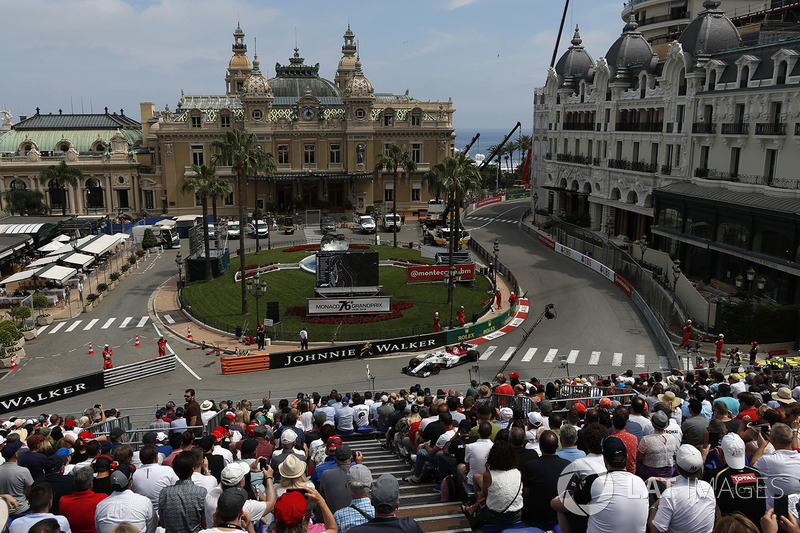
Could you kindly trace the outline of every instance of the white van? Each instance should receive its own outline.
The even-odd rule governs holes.
[[[371,216],[365,215],[354,215],[353,220],[353,229],[362,233],[367,234],[371,234],[376,232],[377,226],[375,220]]]
[[[144,234],[147,229],[151,229],[153,233],[160,245],[167,248],[171,248],[180,245],[180,240],[174,229],[161,225],[137,225],[132,228],[132,235],[133,241],[137,246],[141,246]]]
[[[240,230],[240,225],[238,220],[234,221],[227,221],[227,233],[229,238],[239,238],[241,229]]]

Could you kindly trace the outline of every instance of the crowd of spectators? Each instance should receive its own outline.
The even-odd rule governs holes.
[[[767,370],[726,377],[715,371],[612,375],[607,381],[589,378],[545,383],[499,374],[493,382],[473,383],[465,390],[432,391],[419,385],[395,392],[300,394],[294,399],[230,402],[196,401],[194,389],[185,391],[183,407],[170,402],[158,409],[148,427],[129,433],[113,423],[122,413],[95,404],[80,418],[44,414],[36,419],[12,418],[0,423],[0,494],[7,504],[11,533],[33,530],[75,532],[140,531],[144,532],[251,531],[301,532],[341,531],[368,532],[387,529],[422,531],[414,519],[397,517],[400,484],[390,473],[374,478],[361,453],[348,446],[353,434],[372,434],[387,449],[409,464],[408,484],[432,483],[443,499],[465,501],[462,509],[472,524],[482,523],[484,531],[499,531],[527,526],[559,531],[669,532],[799,531],[796,508],[800,497],[800,457],[797,436],[800,420],[800,387],[790,388],[787,376]],[[86,428],[111,427],[110,431],[94,434]],[[140,433],[142,442],[128,442]]]

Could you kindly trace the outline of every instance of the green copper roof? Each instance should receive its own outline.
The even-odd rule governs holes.
[[[37,109],[37,114],[19,122],[13,128],[20,131],[39,130],[59,130],[106,129],[114,130],[118,129],[141,129],[141,124],[137,121],[122,114],[111,113],[99,114],[39,114]]]
[[[106,145],[110,145],[110,140],[116,133],[117,129],[97,129],[53,131],[45,130],[25,130],[21,131],[14,129],[0,136],[0,152],[16,152],[26,139],[33,142],[40,151],[46,151],[57,150],[62,138],[70,142],[77,152],[87,152],[92,150],[92,146],[99,137]],[[142,137],[142,130],[119,129],[128,142],[128,146],[132,148],[141,143]]]

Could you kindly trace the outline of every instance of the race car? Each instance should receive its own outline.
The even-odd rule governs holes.
[[[421,357],[415,357],[411,359],[408,366],[402,368],[402,372],[409,375],[421,377],[425,377],[438,374],[442,368],[451,368],[465,363],[474,362],[478,360],[480,354],[476,345],[465,342],[456,345],[447,347],[443,350],[429,353]]]

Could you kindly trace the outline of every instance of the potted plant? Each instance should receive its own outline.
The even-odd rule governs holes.
[[[25,353],[23,347],[16,342],[17,339],[22,337],[13,321],[7,320],[0,323],[0,344],[4,353],[9,355],[17,354],[18,358],[24,357]]]
[[[126,276],[130,269],[130,265],[128,264],[123,264],[121,268],[121,272],[123,276]]]
[[[53,323],[53,317],[46,310],[49,305],[49,301],[45,295],[35,295],[32,300],[33,306],[37,311],[36,316],[36,323],[40,326],[48,325]]]
[[[113,290],[116,286],[118,283],[119,278],[120,280],[120,273],[118,272],[112,272],[110,275],[111,282],[109,285],[109,290]]]
[[[99,295],[95,293],[91,293],[87,295],[86,300],[92,307],[96,307],[99,297]]]

